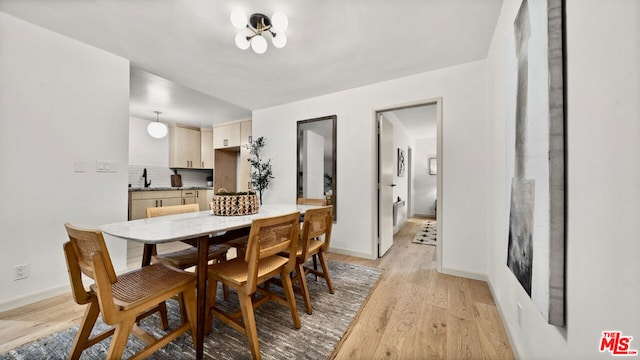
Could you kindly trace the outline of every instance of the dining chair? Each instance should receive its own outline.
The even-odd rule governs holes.
[[[328,202],[329,197],[327,194],[327,198],[297,198],[297,204],[302,205],[307,205],[322,206],[333,205]],[[313,269],[317,272],[318,270],[317,261],[317,257],[314,253],[312,256],[313,265]],[[304,220],[303,216],[300,220],[301,224],[301,228]],[[316,279],[317,281],[317,277],[316,275]]]
[[[206,329],[211,329],[213,316],[247,337],[253,359],[261,359],[254,311],[255,309],[269,300],[273,300],[288,307],[290,310],[294,327],[298,330],[301,326],[290,276],[295,266],[295,257],[284,257],[278,254],[284,251],[294,253],[297,246],[299,230],[299,211],[286,215],[254,219],[251,226],[245,256],[236,258],[209,266],[208,277],[211,286],[208,287],[209,315],[207,319]],[[236,289],[241,310],[234,313],[227,313],[216,305],[216,299],[217,281]],[[283,281],[284,297],[268,291],[268,287],[261,288],[257,287],[278,275]]]
[[[101,231],[81,228],[66,223],[65,227],[70,240],[63,245],[74,299],[80,305],[88,305],[70,353],[69,359],[78,359],[85,349],[113,335],[106,358],[111,359],[120,359],[131,333],[146,344],[145,348],[133,355],[130,359],[141,359],[147,357],[185,332],[191,330],[192,339],[195,344],[195,287],[196,279],[194,274],[160,264],[155,264],[119,275],[115,273],[112,262]],[[136,325],[139,320],[157,311],[160,305],[176,294],[182,294],[186,305],[187,318],[175,329],[167,332],[164,336],[157,338]],[[90,338],[92,330],[100,313],[104,322],[114,327]],[[94,280],[88,291],[83,287],[82,274]]]
[[[181,269],[185,269],[197,265],[197,260],[198,252],[196,247],[192,246],[183,250],[166,253],[157,254],[155,247],[152,253],[152,261],[159,262]],[[181,205],[158,207],[151,207],[146,209],[147,218],[200,211],[198,204]],[[228,250],[230,246],[220,245],[209,245],[208,258],[209,261],[221,262],[226,260]]]
[[[296,258],[295,275],[292,281],[297,282],[304,301],[307,314],[312,314],[312,308],[306,278],[306,274],[311,273],[325,279],[330,293],[334,294],[334,288],[328,268],[325,255],[329,248],[333,223],[332,218],[333,206],[327,206],[320,208],[310,209],[305,212],[304,219],[295,257]],[[321,271],[303,266],[310,257],[314,257],[318,256],[322,270]]]
[[[154,244],[152,252],[152,262],[159,262],[183,270],[197,265],[198,255],[197,247],[193,246],[181,250],[165,253],[157,254],[157,250]],[[146,216],[149,218],[200,211],[199,204],[186,204],[184,205],[179,205],[159,207],[151,207],[146,209]],[[225,245],[215,244],[208,247],[208,261],[219,262],[226,261],[228,251],[230,247]],[[178,296],[182,319],[186,315],[182,299]],[[229,298],[228,287],[224,288],[225,299]]]
[[[324,206],[328,205],[326,199],[322,198],[297,198],[297,204],[304,205],[309,205]]]

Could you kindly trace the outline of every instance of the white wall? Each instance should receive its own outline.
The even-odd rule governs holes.
[[[69,284],[62,246],[68,240],[63,225],[67,221],[80,226],[95,227],[105,223],[127,220],[127,181],[129,106],[129,61],[28,23],[0,12],[0,162],[3,166],[0,177],[2,195],[0,225],[0,311],[56,293],[69,291]],[[126,260],[126,245],[124,241],[107,241],[116,269],[124,269]],[[117,173],[96,173],[96,160],[116,161],[118,165]],[[26,280],[13,281],[13,267],[19,264],[30,264],[30,276]],[[85,162],[85,172],[73,172],[76,159]]]
[[[129,165],[135,165],[169,167],[169,137],[168,135],[161,139],[157,139],[150,136],[147,132],[147,127],[150,121],[133,117],[129,118]]]
[[[566,10],[567,20],[566,56],[567,60],[567,216],[566,275],[566,327],[549,326],[506,266],[508,215],[505,154],[506,44],[520,0],[505,0],[488,58],[489,76],[488,156],[487,213],[492,214],[488,219],[489,275],[491,286],[516,352],[521,358],[532,359],[554,358],[609,359],[611,354],[598,352],[601,331],[616,330],[634,338],[630,348],[640,350],[640,308],[637,303],[640,296],[638,222],[640,215],[640,94],[640,4],[637,0],[622,0],[606,3],[594,0],[567,0]],[[516,309],[517,302],[523,305],[523,326],[518,325]]]
[[[408,149],[414,147],[414,141],[411,135],[393,112],[385,112],[384,115],[393,126],[393,184],[396,184],[393,188],[393,201],[396,202],[399,198],[405,202],[404,206],[398,208],[398,212],[396,218],[396,225],[394,228],[394,234],[406,223],[407,219],[408,196],[409,184],[409,154]],[[405,172],[404,176],[398,176],[398,149],[403,149],[405,158]]]
[[[429,175],[429,156],[437,156],[437,138],[431,138],[416,140],[414,156],[414,191],[413,195],[414,199],[414,206],[413,210],[415,215],[436,215],[436,211],[437,185],[437,175]]]
[[[378,253],[375,243],[376,213],[376,142],[375,111],[399,105],[443,97],[443,183],[443,267],[445,271],[463,273],[486,274],[485,226],[486,222],[485,189],[485,161],[481,149],[485,149],[486,85],[486,62],[480,61],[380,83],[253,112],[253,136],[266,136],[265,158],[273,158],[274,182],[265,194],[265,202],[270,203],[295,201],[296,169],[296,121],[335,114],[337,118],[337,207],[338,218],[332,238],[332,250],[372,258]]]

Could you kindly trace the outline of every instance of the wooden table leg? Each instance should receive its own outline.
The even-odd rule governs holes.
[[[196,331],[196,342],[195,346],[196,352],[196,359],[203,359],[203,351],[206,317],[207,313],[206,304],[206,289],[207,273],[208,259],[209,237],[208,235],[198,238],[198,261],[196,269],[197,279],[197,308]]]
[[[156,244],[149,244],[145,243],[143,249],[142,262],[141,266],[147,266],[151,264],[151,259],[155,245]]]

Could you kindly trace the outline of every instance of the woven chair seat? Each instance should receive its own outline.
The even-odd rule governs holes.
[[[226,262],[218,264],[209,265],[209,274],[210,278],[218,278],[233,282],[238,285],[242,285],[246,283],[248,278],[247,263],[241,258],[235,258]],[[259,279],[268,274],[284,266],[290,259],[277,255],[274,255],[266,258],[260,259],[257,278]]]
[[[198,251],[194,246],[186,249],[168,253],[158,254],[153,257],[154,261],[164,263],[180,269],[184,269],[197,265]],[[222,261],[226,259],[226,254],[230,247],[225,245],[210,245],[208,251],[208,260],[218,260]]]
[[[117,281],[112,285],[112,289],[115,305],[121,310],[127,310],[131,304],[135,303],[150,297],[156,296],[167,289],[176,287],[193,280],[195,276],[193,273],[186,272],[179,270],[160,264],[153,264],[118,276]],[[91,287],[93,291],[96,291],[94,283]]]

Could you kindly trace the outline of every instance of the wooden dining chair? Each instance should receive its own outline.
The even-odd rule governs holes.
[[[328,203],[328,197],[326,198],[297,198],[297,204],[302,205],[326,206],[331,204]],[[312,255],[313,267],[314,271],[318,272],[317,259],[317,255],[313,254],[315,255]],[[300,222],[303,223],[304,219],[305,218],[301,217]],[[317,277],[316,275],[316,279],[317,281]]]
[[[69,355],[69,359],[79,359],[83,350],[113,335],[106,359],[120,359],[126,346],[130,333],[148,345],[143,349],[129,359],[141,359],[147,357],[185,332],[191,330],[192,339],[195,344],[195,287],[196,279],[194,274],[160,264],[155,264],[116,276],[102,233],[98,230],[84,229],[66,223],[65,227],[70,240],[63,245],[74,299],[79,304],[88,306]],[[157,311],[160,305],[176,294],[182,294],[186,305],[187,317],[180,326],[158,339],[135,324],[141,319]],[[100,313],[104,322],[114,327],[91,338],[91,332]],[[88,292],[85,288],[82,280],[82,273],[95,281]]]
[[[237,257],[226,262],[215,264],[209,266],[208,276],[211,286],[208,287],[209,293],[207,297],[210,302],[206,328],[210,329],[213,316],[248,337],[247,338],[253,359],[261,359],[254,313],[254,309],[271,299],[286,306],[290,309],[294,327],[298,330],[301,326],[290,276],[295,266],[295,257],[284,257],[278,254],[284,251],[294,253],[297,246],[299,230],[299,211],[291,214],[253,220],[244,257]],[[216,305],[216,297],[217,281],[237,290],[241,310],[232,314],[226,313]],[[257,287],[278,275],[282,278],[285,297],[269,292],[268,287],[262,288]]]
[[[293,279],[297,283],[305,303],[306,312],[312,315],[312,308],[306,278],[306,274],[311,273],[325,279],[330,293],[334,294],[334,288],[328,268],[325,255],[329,248],[333,223],[332,218],[333,206],[327,206],[322,208],[310,209],[305,212],[303,225],[298,244],[295,258],[296,260],[295,275]],[[306,267],[304,265],[308,259],[316,256],[318,256],[322,271]]]
[[[297,198],[297,204],[304,205],[309,205],[324,206],[328,205],[326,199],[322,198]]]
[[[165,253],[158,254],[155,245],[152,251],[152,262],[159,262],[183,270],[197,265],[198,255],[197,247],[193,246],[181,250]],[[158,207],[151,207],[146,209],[146,216],[149,218],[200,211],[198,203],[181,205]],[[231,247],[219,244],[214,244],[209,246],[208,251],[208,261],[219,262],[226,261],[228,250]],[[180,304],[181,315],[184,320],[186,314],[181,297],[177,297]],[[228,287],[224,287],[224,294],[226,300],[229,296]]]
[[[156,248],[152,253],[152,261],[159,262],[181,269],[186,269],[196,265],[198,252],[196,247],[192,246],[183,250],[158,254]],[[147,218],[200,211],[198,204],[181,205],[158,207],[151,207],[146,209]],[[229,246],[221,245],[210,245],[208,251],[208,261],[222,262],[226,260]]]

